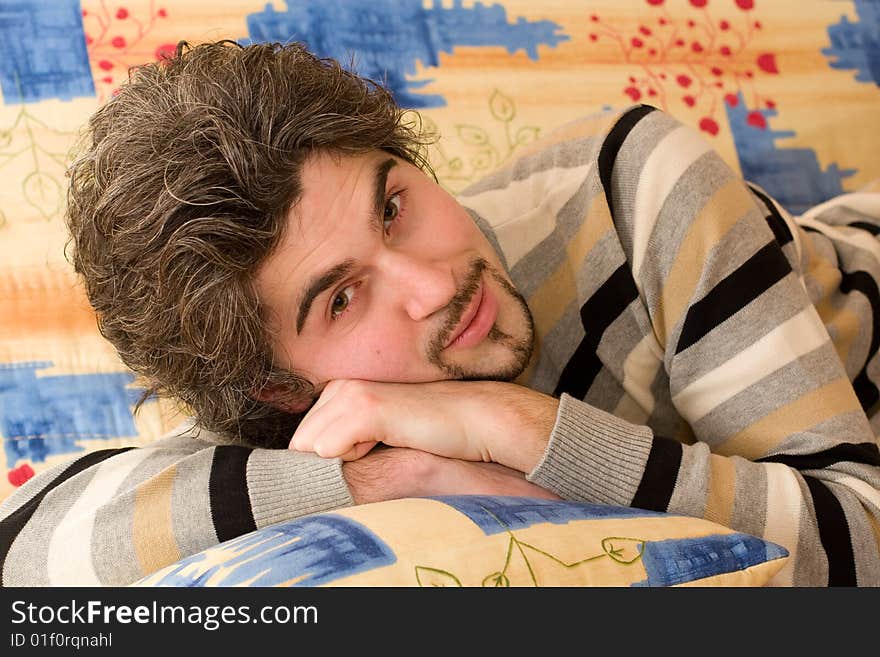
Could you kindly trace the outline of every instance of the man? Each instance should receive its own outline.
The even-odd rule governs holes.
[[[424,174],[419,138],[382,89],[310,56],[301,46],[217,44],[180,49],[170,62],[139,68],[117,96],[95,115],[84,152],[72,168],[68,213],[78,267],[104,334],[151,386],[186,403],[205,432],[169,438],[145,449],[92,454],[32,480],[2,506],[4,584],[125,583],[209,545],[283,519],[349,504],[412,495],[477,492],[554,496],[700,516],[781,543],[793,556],[774,582],[783,585],[880,585],[880,455],[871,422],[875,420],[879,245],[869,232],[841,224],[879,225],[876,195],[850,195],[795,222],[765,194],[736,177],[694,132],[647,105],[570,125],[454,200]]]

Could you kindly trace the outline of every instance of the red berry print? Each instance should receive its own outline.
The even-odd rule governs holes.
[[[760,112],[755,110],[750,112],[747,116],[747,123],[752,126],[761,129],[766,129],[767,125],[765,117]]]
[[[28,464],[26,463],[16,468],[7,472],[7,480],[15,487],[19,487],[35,475],[33,468]]]
[[[718,134],[719,127],[716,121],[710,117],[703,117],[699,122],[699,128],[704,131],[714,136]]]

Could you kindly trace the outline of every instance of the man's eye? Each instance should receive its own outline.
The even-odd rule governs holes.
[[[383,231],[387,234],[390,232],[391,225],[399,216],[401,203],[400,198],[400,194],[393,194],[386,202],[384,210],[383,223]]]
[[[351,303],[354,297],[355,285],[349,285],[336,294],[331,303],[331,319],[335,320],[347,310]]]

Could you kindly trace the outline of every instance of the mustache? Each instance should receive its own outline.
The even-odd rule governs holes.
[[[446,319],[436,335],[429,344],[428,349],[429,356],[432,360],[436,359],[444,348],[452,332],[460,323],[462,316],[479,287],[482,274],[490,267],[489,262],[482,258],[475,258],[470,264],[468,273],[463,282],[461,288],[448,305]]]

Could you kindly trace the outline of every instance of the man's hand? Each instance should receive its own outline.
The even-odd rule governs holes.
[[[356,504],[362,504],[400,498],[440,495],[479,494],[561,499],[554,494],[525,480],[523,474],[495,463],[478,463],[445,458],[416,450],[401,448],[380,448],[372,451],[360,459],[343,463],[343,474]]]
[[[328,384],[315,404],[302,420],[289,445],[300,451],[312,451],[325,458],[340,457],[347,461],[355,460],[365,455],[379,442],[396,447],[408,447],[455,459],[501,463],[520,472],[531,472],[543,453],[555,422],[558,400],[515,384],[483,381],[467,382],[455,381],[403,384],[338,379]]]

